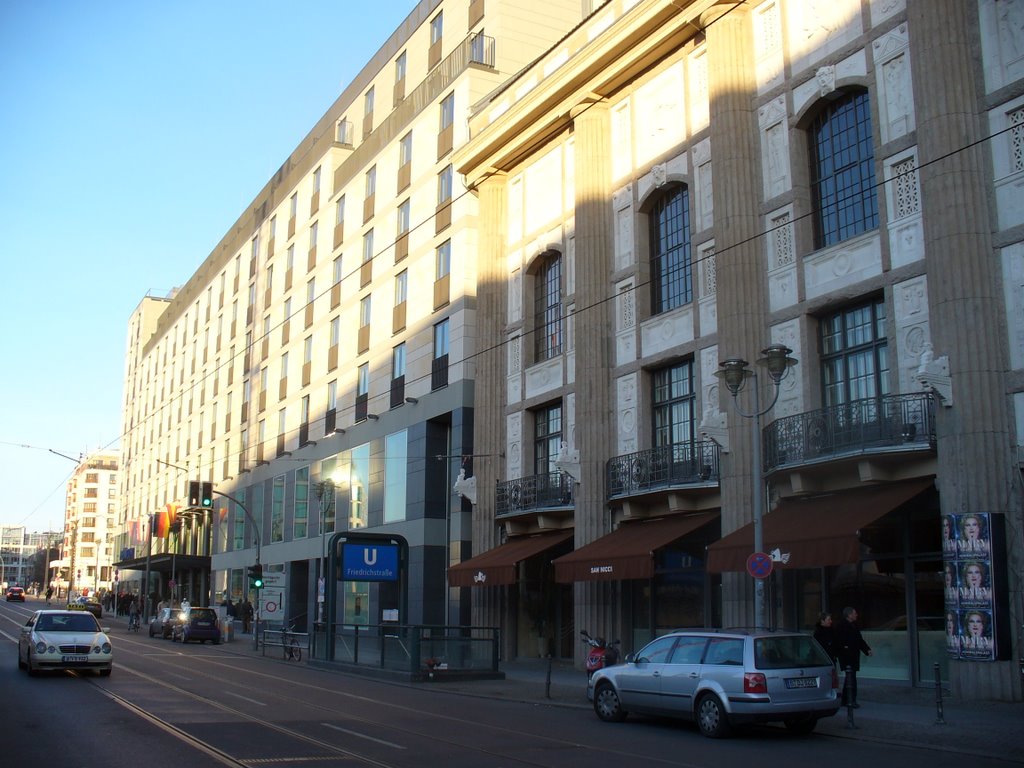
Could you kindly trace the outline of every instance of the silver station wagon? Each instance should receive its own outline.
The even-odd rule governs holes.
[[[794,632],[708,629],[675,631],[655,639],[621,664],[596,671],[588,685],[588,695],[599,718],[614,723],[625,719],[629,712],[680,717],[695,721],[703,734],[716,739],[727,736],[734,725],[763,722],[781,722],[794,733],[811,733],[820,718],[834,715],[841,705],[837,670],[821,646],[809,635]]]

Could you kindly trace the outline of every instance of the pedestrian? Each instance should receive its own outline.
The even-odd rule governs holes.
[[[830,612],[821,612],[817,621],[813,635],[814,639],[820,644],[834,664],[836,660],[835,637],[835,629],[833,626],[832,616]]]
[[[250,629],[250,625],[254,614],[253,607],[246,596],[242,604],[242,611],[243,633],[249,633]]]
[[[846,674],[843,704],[854,708],[860,708],[857,699],[857,673],[860,667],[860,654],[873,655],[873,651],[863,638],[860,630],[856,623],[858,618],[858,613],[854,607],[845,607],[843,611],[843,619],[835,630],[835,642],[836,654],[842,668]]]
[[[236,609],[230,597],[227,597],[225,603],[226,610],[226,614],[228,618],[233,619],[236,617]]]
[[[48,607],[51,603],[51,599],[53,594],[53,590],[51,586],[48,586],[45,593],[46,603]]]

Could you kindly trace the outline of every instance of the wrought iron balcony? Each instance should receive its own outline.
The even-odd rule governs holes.
[[[607,498],[631,496],[655,491],[692,486],[717,485],[719,478],[719,446],[709,441],[689,443],[680,443],[614,457],[607,462]]]
[[[575,482],[571,476],[563,472],[546,473],[507,481],[499,482],[496,489],[496,517],[521,514],[525,512],[558,509],[572,509],[574,505]]]
[[[936,443],[934,398],[930,393],[913,393],[865,399],[778,419],[764,429],[762,435],[766,471],[852,455],[913,450],[934,451]]]

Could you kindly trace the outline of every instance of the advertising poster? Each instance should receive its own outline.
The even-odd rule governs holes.
[[[962,513],[942,516],[942,540],[944,565],[946,619],[946,647],[951,658],[978,661],[991,661],[996,659],[995,635],[995,619],[991,551],[991,517],[989,513]]]

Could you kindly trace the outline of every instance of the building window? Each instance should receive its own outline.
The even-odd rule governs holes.
[[[440,119],[439,130],[443,132],[446,129],[450,128],[454,124],[455,93],[450,93],[441,101],[440,108]]]
[[[654,371],[652,378],[652,397],[653,441],[655,447],[673,447],[673,459],[678,460],[689,459],[692,454],[691,450],[695,437],[694,421],[695,407],[695,395],[693,385],[693,366],[691,362],[683,362]]]
[[[436,248],[436,266],[435,279],[439,280],[450,274],[451,248],[451,241],[447,240]]]
[[[535,361],[539,362],[559,355],[562,351],[561,256],[557,253],[551,253],[543,257],[536,273],[534,302],[535,348]]]
[[[534,475],[546,475],[557,471],[554,463],[559,453],[562,440],[562,410],[561,403],[557,403],[535,411]]]
[[[394,347],[392,352],[391,371],[391,387],[390,408],[398,407],[404,404],[405,394],[406,348],[404,342]]]
[[[889,394],[889,369],[886,330],[886,310],[884,300],[880,298],[869,303],[845,309],[823,319],[820,324],[820,334],[823,398],[827,407],[839,405],[853,401],[880,397]]]
[[[407,476],[409,465],[408,457],[409,451],[406,430],[387,435],[385,439],[384,482],[384,502],[383,523],[399,522],[406,519]]]
[[[397,183],[398,192],[404,190],[410,185],[411,181],[412,141],[412,133],[410,132],[402,137],[399,143],[399,163]]]
[[[327,392],[327,399],[325,417],[324,432],[325,436],[333,434],[336,429],[337,401],[337,380],[333,380],[328,383]]]
[[[395,278],[394,304],[397,306],[406,302],[408,295],[408,275],[407,270],[402,270]]]
[[[439,12],[435,17],[430,20],[430,45],[428,51],[428,69],[431,69],[439,63],[441,59],[443,32],[443,13]]]
[[[395,82],[398,83],[405,80],[407,72],[407,53],[403,50],[396,59],[395,62]]]
[[[453,173],[452,166],[448,164],[438,175],[437,200],[437,206],[440,207],[450,201],[452,196],[452,189]]]
[[[295,483],[294,519],[293,530],[293,540],[305,538],[308,532],[308,510],[309,488],[309,467],[304,467],[296,470]]]
[[[651,252],[652,314],[662,313],[686,304],[692,300],[692,272],[690,238],[690,217],[688,188],[679,185],[671,188],[657,200],[649,213]]]
[[[284,510],[285,476],[278,476],[273,479],[272,500],[271,525],[271,542],[282,542],[284,538]]]
[[[878,216],[869,94],[860,91],[828,104],[815,119],[810,127],[812,205],[814,209],[815,246],[822,249],[878,227]]]
[[[433,352],[431,381],[433,390],[445,387],[448,383],[449,339],[449,322],[447,318],[433,326]]]

